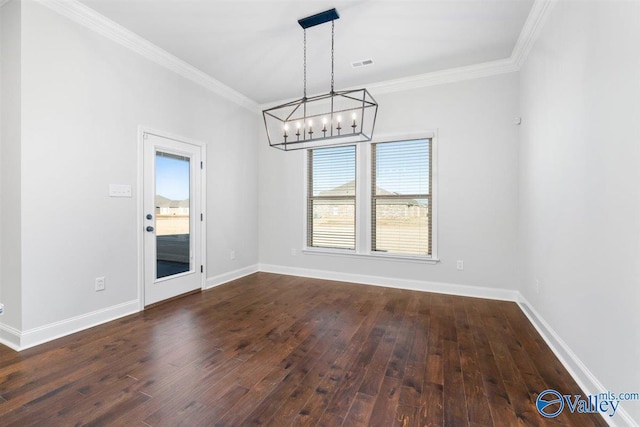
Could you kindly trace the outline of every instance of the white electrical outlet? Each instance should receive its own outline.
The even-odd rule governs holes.
[[[463,260],[457,260],[457,262],[456,266],[457,270],[464,270],[464,265]]]
[[[95,291],[101,291],[105,290],[105,277],[99,277],[95,279]]]
[[[4,313],[4,306],[1,302],[0,304],[0,315],[3,315]]]
[[[230,259],[233,260],[235,259],[236,255],[235,251],[233,250],[231,250],[230,253]]]
[[[297,254],[297,252],[295,248],[292,248],[291,250],[291,254],[292,256],[296,256]]]

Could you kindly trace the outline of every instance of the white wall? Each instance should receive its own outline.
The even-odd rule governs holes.
[[[21,293],[20,289],[21,273],[21,244],[20,237],[21,221],[20,217],[21,205],[20,191],[21,187],[20,172],[21,157],[20,140],[21,95],[20,91],[21,67],[21,7],[19,1],[11,1],[0,8],[0,50],[1,54],[0,67],[0,91],[2,95],[0,99],[0,121],[2,125],[0,129],[0,279],[0,302],[5,303],[5,313],[0,319],[0,323],[15,329],[21,329]],[[4,332],[0,329],[0,337],[8,338]]]
[[[109,183],[132,185],[135,196],[138,174],[138,125],[143,125],[207,143],[207,274],[213,276],[257,263],[257,156],[255,152],[256,114],[220,97],[162,67],[34,2],[24,2],[23,8],[22,87],[22,157],[23,331],[138,299],[137,198],[108,198]],[[94,292],[94,277],[106,276],[106,292]],[[228,259],[228,249],[235,249],[237,257],[234,261]]]
[[[305,213],[303,172],[304,152],[282,152],[269,147],[263,131],[259,136],[260,167],[260,263],[264,264],[354,274],[497,288],[514,289],[516,281],[517,199],[517,128],[513,123],[517,107],[517,75],[513,73],[486,78],[375,96],[380,105],[375,133],[404,132],[426,129],[438,131],[438,252],[441,262],[434,265],[383,260],[361,259],[300,253],[303,241],[303,220]],[[456,271],[456,260],[464,260],[465,271]],[[291,256],[291,248],[296,248],[298,256]]]
[[[521,291],[534,307],[605,387],[614,392],[637,391],[640,383],[640,193],[640,53],[640,4],[631,2],[559,2],[553,11],[522,71],[520,84],[522,117],[520,163],[520,213]],[[620,405],[640,422],[640,402],[624,402]],[[535,278],[540,280],[540,293],[535,293]]]

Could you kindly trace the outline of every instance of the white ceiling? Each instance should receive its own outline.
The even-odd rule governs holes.
[[[357,86],[510,57],[534,0],[412,0],[340,0],[336,1],[290,0],[80,0],[86,5],[260,104],[302,96],[303,29],[297,24],[298,19],[335,7],[341,18],[335,22],[335,73],[336,89]],[[328,92],[330,83],[330,23],[307,29],[308,71],[308,94]],[[353,69],[351,62],[371,58],[374,66]]]

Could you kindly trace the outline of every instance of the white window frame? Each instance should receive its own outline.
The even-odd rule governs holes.
[[[306,254],[378,259],[383,260],[434,264],[439,262],[438,254],[438,154],[437,131],[424,131],[413,133],[399,133],[379,136],[368,142],[361,142],[356,144],[356,216],[355,220],[356,234],[355,250],[311,247],[307,244],[308,223],[307,218],[308,165],[306,151],[304,158],[304,191],[302,199],[304,203],[303,237],[302,252]],[[390,254],[372,251],[371,246],[372,239],[371,232],[371,192],[372,177],[370,172],[371,168],[371,144],[386,142],[413,140],[418,139],[431,139],[431,174],[432,186],[431,190],[432,228],[431,232],[432,240],[431,255]]]

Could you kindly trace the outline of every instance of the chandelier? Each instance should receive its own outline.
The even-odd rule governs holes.
[[[263,110],[263,117],[270,146],[286,151],[336,145],[342,145],[372,140],[378,105],[366,88],[338,91],[334,91],[334,55],[335,21],[339,16],[335,8],[321,13],[297,20],[304,32],[303,74],[304,78],[304,89],[302,98]],[[306,32],[308,28],[331,21],[331,84],[329,93],[307,97]]]

